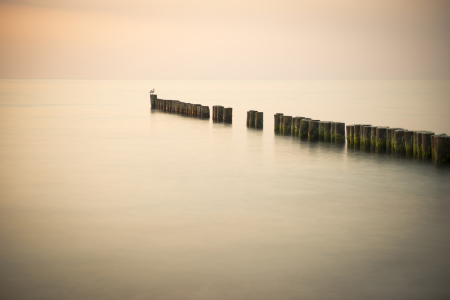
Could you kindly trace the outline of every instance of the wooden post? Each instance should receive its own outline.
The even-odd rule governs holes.
[[[345,143],[345,139],[346,131],[345,123],[339,122],[335,122],[335,143]]]
[[[319,121],[319,141],[324,141],[324,125],[325,121]]]
[[[422,133],[424,133],[427,131],[416,131],[413,137],[413,141],[414,145],[413,146],[414,156],[418,158],[422,158]]]
[[[279,132],[281,131],[283,116],[283,114],[281,113],[276,113],[274,116],[274,131]]]
[[[311,141],[318,141],[319,137],[319,121],[321,120],[309,120],[308,133],[308,139]]]
[[[292,119],[291,130],[291,135],[295,135],[296,125],[297,127],[296,121],[297,123],[297,117],[293,117]]]
[[[302,139],[306,139],[308,138],[309,122],[312,119],[310,118],[305,118],[300,121],[299,136]]]
[[[255,123],[255,127],[258,128],[262,129],[263,127],[263,112],[257,112],[256,114]]]
[[[199,104],[194,104],[193,107],[192,114],[193,112],[193,117],[200,117],[199,111],[200,109],[198,108],[202,106]]]
[[[300,133],[300,126],[301,120],[305,119],[305,117],[296,117],[296,126],[294,134],[297,137],[299,137]]]
[[[437,135],[432,135],[431,138],[432,155],[432,161],[435,162],[436,162],[436,156],[435,149],[436,151],[435,142],[435,137],[446,136],[446,134],[435,134]]]
[[[282,131],[285,134],[287,134],[291,132],[292,120],[292,116],[283,116]]]
[[[323,141],[326,142],[330,142],[331,140],[331,122],[327,121],[323,121]]]
[[[376,126],[371,126],[371,134],[370,132],[371,137],[370,142],[370,146],[371,152],[375,152],[376,146],[376,139],[377,141],[376,135],[376,131],[378,127]]]
[[[216,120],[220,122],[222,122],[224,117],[224,107],[222,106],[217,106],[217,113]]]
[[[330,142],[335,142],[335,131],[336,127],[335,126],[336,122],[332,121],[330,121]]]
[[[349,139],[350,143],[349,142],[348,147],[353,147],[354,145],[354,131],[355,125],[349,125],[349,129],[350,135]]]
[[[413,155],[413,141],[414,131],[411,131],[408,130],[404,131],[405,149],[405,155],[408,157],[412,157]]]
[[[356,124],[355,126],[354,124],[353,141],[353,145],[355,149],[360,149],[361,137],[361,126],[360,124]]]
[[[433,132],[426,132],[422,133],[422,158],[425,159],[430,159],[432,158],[431,147],[431,136],[436,134]]]
[[[404,155],[405,153],[405,143],[404,134],[405,130],[403,129],[396,129],[398,130],[394,130],[392,145],[393,153],[400,155]]]
[[[232,123],[232,108],[224,108],[223,115],[223,121],[227,123]]]
[[[201,118],[204,119],[209,119],[210,117],[210,111],[209,106],[201,106]]]
[[[249,113],[249,117],[248,124],[246,124],[250,127],[255,127],[256,121],[256,117],[257,111],[253,110],[250,110]]]
[[[392,146],[394,131],[402,128],[390,128],[387,130],[386,143],[386,152],[389,153],[396,153],[393,150]]]
[[[360,126],[362,131],[361,134],[360,149],[366,151],[370,150],[371,132],[371,126],[369,125]]]
[[[378,153],[385,153],[387,150],[387,144],[386,146],[387,140],[387,135],[389,131],[389,127],[377,127],[376,132],[376,146],[375,151]]]
[[[154,109],[156,108],[156,103],[157,95],[155,94],[150,94],[150,100],[151,108]]]
[[[351,141],[350,143],[350,126],[353,126],[351,125],[346,125],[346,133],[347,145],[350,145]]]
[[[433,156],[437,165],[445,165],[450,164],[450,136],[448,136],[444,134],[439,134],[441,135],[435,135],[433,144],[434,144],[434,152]]]

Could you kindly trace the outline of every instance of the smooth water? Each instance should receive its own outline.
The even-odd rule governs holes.
[[[273,116],[275,112],[324,120],[388,126],[450,134],[450,81],[99,81],[63,80],[0,80],[0,299],[450,299],[450,168],[437,168],[431,162],[356,151],[345,146],[320,142],[312,143],[273,133]],[[228,125],[150,110],[148,91],[154,87],[160,98],[201,104],[233,107],[233,124]],[[246,110],[264,111],[265,130],[248,129],[245,124]]]

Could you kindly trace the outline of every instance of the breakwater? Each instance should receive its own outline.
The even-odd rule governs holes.
[[[175,100],[166,100],[157,98],[156,94],[150,94],[151,109],[158,109],[170,113],[189,115],[195,117],[203,119],[210,119],[210,111],[209,106],[204,106],[200,104],[196,104],[186,103],[181,101]]]
[[[338,143],[345,143],[345,123],[332,121],[322,121],[305,117],[298,117],[286,116],[281,113],[276,113],[274,116],[274,131],[283,134],[290,134],[298,137],[303,140],[331,142]]]
[[[450,164],[450,137],[445,134],[438,134],[428,131],[413,131],[402,128],[390,128],[386,126],[374,126],[367,124],[346,125],[342,122],[313,120],[312,118],[287,116],[281,113],[274,114],[274,131],[283,134],[290,134],[298,137],[303,140],[342,143],[347,142],[347,147],[369,152],[380,153],[386,153],[409,157],[414,157],[420,159],[431,160],[439,165],[445,165]],[[248,111],[247,120],[253,121],[251,111]]]
[[[390,128],[386,126],[376,126],[360,124],[346,125],[347,139],[347,147],[370,152],[392,154],[409,157],[414,157],[420,159],[431,160],[439,165],[450,164],[450,137],[445,134],[436,134],[430,131],[414,131],[401,128]]]
[[[368,152],[392,154],[426,160],[431,160],[438,165],[450,165],[450,136],[429,131],[415,131],[402,128],[392,128],[385,126],[374,126],[367,124],[346,125],[342,122],[316,120],[311,118],[286,116],[277,112],[274,116],[274,132],[296,136],[303,140],[339,143],[347,143],[347,147]],[[154,94],[150,95],[151,108],[171,113],[184,114],[203,119],[210,119],[210,114],[209,106],[187,103],[176,100],[168,100],[160,99]],[[213,109],[213,121],[218,122],[232,123],[232,108],[226,108],[217,104]],[[247,114],[247,127],[263,129],[263,113],[251,109]]]

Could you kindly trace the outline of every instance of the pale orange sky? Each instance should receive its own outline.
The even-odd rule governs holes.
[[[450,0],[385,0],[371,1],[351,0],[331,1],[317,0],[295,1],[282,0],[274,1],[208,1],[202,0],[190,1],[170,0],[164,1],[124,0],[70,0],[66,1],[38,0],[6,1],[0,0],[0,78],[64,78],[109,79],[450,79]]]

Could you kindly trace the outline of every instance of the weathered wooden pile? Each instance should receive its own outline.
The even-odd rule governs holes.
[[[347,146],[357,149],[379,153],[388,153],[424,159],[431,159],[437,164],[450,164],[450,137],[445,134],[440,134],[436,135],[434,132],[426,131],[413,131],[401,128],[392,128],[381,126],[376,126],[357,124],[346,126],[347,138]]]
[[[206,119],[210,119],[210,113],[209,106],[204,106],[200,104],[195,104],[187,103],[176,100],[166,100],[157,98],[157,94],[150,94],[151,108],[154,109],[158,109],[166,112],[180,114],[188,115],[199,118]]]
[[[255,110],[251,110],[247,112],[247,121],[246,123],[248,127],[252,127],[262,129],[263,127],[263,112],[253,111]]]
[[[283,134],[290,134],[298,137],[302,139],[307,139],[311,141],[320,141],[340,143],[345,143],[345,123],[341,122],[327,121],[314,120],[310,118],[302,117],[285,116],[281,113],[274,114],[274,130]]]
[[[215,106],[213,106],[213,120],[217,122],[221,122],[230,123],[232,122],[232,108],[224,108],[223,106],[217,105]]]

